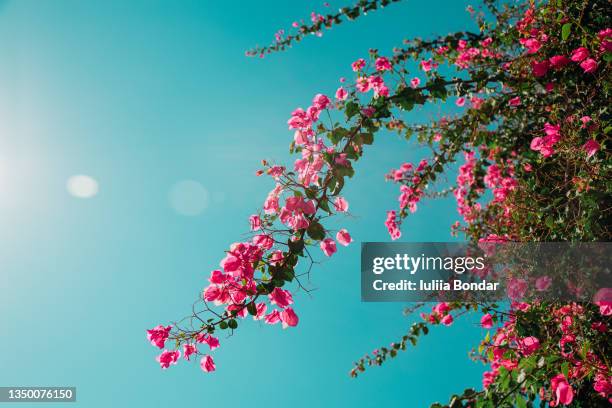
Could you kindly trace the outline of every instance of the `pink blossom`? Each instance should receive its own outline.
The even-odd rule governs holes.
[[[261,228],[261,220],[259,216],[257,215],[251,215],[249,219],[250,225],[251,230],[253,231],[257,230]]]
[[[567,405],[571,404],[574,396],[573,390],[571,386],[568,382],[564,374],[559,374],[551,379],[551,386],[552,390],[556,397],[555,405],[559,405],[560,404]]]
[[[483,315],[480,321],[481,326],[486,329],[489,329],[493,327],[493,323],[492,316],[488,313],[487,313]]]
[[[313,99],[313,106],[314,106],[319,110],[323,110],[327,108],[330,104],[331,102],[329,98],[326,95],[322,94],[317,94]]]
[[[588,49],[584,47],[579,47],[572,51],[572,55],[571,55],[570,59],[575,62],[580,62],[584,60],[589,57],[590,54]]]
[[[447,302],[441,302],[434,306],[432,310],[436,313],[441,315],[445,314],[450,311],[450,308]]]
[[[155,328],[147,330],[147,337],[151,344],[161,349],[163,348],[171,330],[172,326],[165,327],[161,325],[155,326]]]
[[[286,290],[277,287],[268,295],[271,304],[274,304],[281,308],[285,308],[294,302],[293,301],[292,296],[290,292]]]
[[[180,357],[181,354],[179,350],[172,351],[164,350],[156,359],[159,363],[162,369],[166,369],[171,365],[175,365]]]
[[[473,108],[479,110],[484,102],[484,99],[475,96],[473,97],[472,97],[470,101]]]
[[[589,158],[593,156],[600,149],[600,145],[597,141],[593,139],[589,139],[582,147],[586,152],[587,154],[587,158]]]
[[[421,81],[418,77],[414,77],[410,82],[412,88],[416,88],[420,85]]]
[[[545,60],[540,62],[534,61],[532,61],[531,64],[532,72],[535,77],[542,77],[546,75],[550,67],[550,64],[548,60]]]
[[[536,279],[535,284],[536,290],[541,292],[545,291],[549,289],[552,283],[552,279],[548,276],[541,276]]]
[[[341,245],[345,246],[348,246],[352,241],[352,239],[350,235],[346,229],[342,229],[336,233],[336,239]]]
[[[341,212],[347,212],[349,207],[349,205],[348,201],[344,198],[340,196],[339,196],[335,199],[334,203],[334,207],[336,211]]]
[[[205,372],[212,372],[216,370],[216,367],[213,359],[210,355],[206,355],[201,358],[200,365],[201,369]]]
[[[280,313],[280,319],[282,323],[282,327],[285,328],[290,327],[288,326],[294,327],[298,325],[299,319],[293,309],[289,307],[284,310]]]
[[[446,326],[448,326],[452,324],[453,323],[453,319],[452,315],[448,314],[441,319],[441,323]]]
[[[351,64],[352,70],[355,72],[359,71],[365,67],[366,61],[363,59],[359,59],[357,60]]]
[[[189,357],[197,352],[197,350],[196,346],[192,344],[187,343],[183,345],[183,355],[185,359],[189,361]]]
[[[386,57],[380,57],[376,59],[375,63],[375,67],[377,71],[381,71],[390,70],[392,69],[392,65]]]
[[[387,217],[385,223],[384,223],[387,228],[392,240],[395,240],[400,238],[401,236],[401,232],[395,220],[396,216],[396,212],[392,210],[387,212]]]
[[[433,62],[432,63],[432,59],[427,59],[429,60],[423,60],[420,62],[420,66],[421,68],[424,72],[428,72],[437,67],[437,64]]]
[[[273,310],[272,312],[265,316],[264,321],[268,324],[275,324],[279,322],[280,320],[280,314],[278,310]]]
[[[261,320],[264,316],[267,309],[267,304],[263,302],[261,302],[256,304],[256,312],[254,316],[253,317],[254,320]]]
[[[322,240],[320,244],[321,249],[325,255],[329,257],[333,255],[337,250],[336,248],[336,244],[334,240],[330,238],[325,238],[327,239]]]
[[[580,63],[580,67],[584,70],[584,73],[592,73],[596,71],[598,67],[597,63],[594,59],[590,58],[589,58]]]
[[[369,106],[367,107],[362,109],[361,112],[364,116],[368,117],[372,117],[375,112],[376,111],[374,107]]]
[[[541,46],[541,43],[535,38],[529,38],[525,39],[523,38],[518,41],[523,45],[523,46],[527,48],[529,54],[532,54],[537,53]]]
[[[540,347],[540,343],[538,339],[536,337],[530,336],[519,341],[519,345],[524,355],[527,356],[532,354]]]
[[[206,344],[208,345],[211,351],[214,350],[220,346],[220,344],[219,339],[209,334],[201,333],[197,335],[196,341],[197,343]]]
[[[348,93],[343,87],[339,87],[336,92],[335,94],[335,98],[339,100],[345,100],[347,99]]]
[[[523,297],[527,289],[527,282],[523,279],[513,277],[509,281],[507,287],[507,293],[509,298],[513,300],[519,299]]]
[[[560,69],[567,65],[570,61],[568,58],[562,55],[558,55],[554,56],[549,59],[551,67],[554,69]]]
[[[520,97],[516,96],[518,97],[511,98],[509,101],[509,106],[516,107],[521,105],[521,101]]]
[[[456,100],[455,104],[460,107],[464,106],[465,102],[465,98],[464,97],[460,97]]]

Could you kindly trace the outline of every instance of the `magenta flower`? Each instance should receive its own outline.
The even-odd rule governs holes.
[[[280,315],[280,319],[282,323],[282,327],[284,328],[297,326],[299,319],[293,309],[289,307],[281,312]]]
[[[579,47],[573,51],[571,56],[570,59],[575,62],[580,62],[589,57],[590,54],[588,49],[584,47]]]
[[[210,355],[206,355],[201,358],[200,365],[201,369],[205,372],[212,372],[216,370],[216,367],[212,357]]]
[[[338,196],[335,201],[334,203],[334,207],[336,211],[341,212],[347,212],[349,207],[349,203],[348,202],[345,198]]]
[[[179,350],[172,351],[165,350],[155,359],[159,362],[162,369],[166,369],[171,365],[175,365],[180,357],[181,354]]]
[[[325,238],[327,239],[322,240],[320,244],[321,249],[325,255],[329,257],[333,255],[337,250],[336,248],[336,244],[334,240],[330,238]]]
[[[171,330],[172,326],[165,327],[161,325],[159,325],[154,328],[147,331],[147,337],[151,344],[161,349],[163,348]]]
[[[341,229],[336,235],[336,239],[340,244],[344,246],[348,246],[352,241],[352,239],[350,235],[346,229]]]
[[[584,73],[592,73],[596,71],[598,67],[598,66],[597,62],[593,59],[589,58],[580,63],[580,67],[584,70]]]
[[[600,145],[597,141],[593,139],[589,139],[583,146],[583,150],[585,150],[587,154],[587,158],[589,158],[593,156],[600,149]]]
[[[488,313],[487,313],[483,315],[480,322],[481,326],[486,329],[489,329],[493,327],[493,323],[492,316]]]

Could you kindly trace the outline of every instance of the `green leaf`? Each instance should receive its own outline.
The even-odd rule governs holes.
[[[358,137],[358,142],[361,144],[371,145],[373,142],[374,137],[372,133],[360,133]]]
[[[288,245],[291,251],[294,252],[300,252],[304,247],[304,242],[305,241],[301,240],[294,241],[290,239],[288,241]]]
[[[236,329],[238,326],[238,324],[236,320],[234,319],[232,319],[228,321],[228,327],[232,329]]]
[[[516,398],[516,407],[519,408],[526,408],[526,403],[524,399],[521,395],[517,395]]]
[[[565,41],[568,39],[571,32],[572,23],[565,23],[562,27],[562,40]]]
[[[257,309],[255,303],[251,302],[247,305],[247,311],[248,311],[250,315],[256,315],[257,313]]]
[[[313,239],[319,241],[324,239],[325,235],[325,231],[323,227],[319,222],[315,221],[312,221],[308,227],[307,232],[308,236],[309,236]]]
[[[345,113],[346,113],[348,119],[350,119],[359,112],[359,105],[355,102],[348,102],[346,105],[345,109]]]

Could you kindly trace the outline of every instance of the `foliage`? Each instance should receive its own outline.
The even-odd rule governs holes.
[[[352,62],[355,80],[337,89],[334,100],[318,93],[307,110],[296,108],[287,124],[296,134],[289,150],[299,156],[292,169],[264,161],[258,175],[268,175],[276,182],[259,213],[251,216],[252,239],[231,245],[190,317],[169,326],[159,326],[147,332],[152,343],[161,349],[169,339],[175,346],[158,357],[163,368],[176,363],[182,352],[185,357],[203,353],[197,348],[206,343],[211,350],[219,346],[214,333],[237,330],[240,320],[251,314],[254,319],[290,327],[298,324],[289,283],[301,288],[300,277],[310,271],[315,245],[328,257],[337,251],[336,243],[348,246],[352,240],[347,230],[331,231],[323,225],[329,216],[348,211],[348,203],[340,194],[346,182],[354,176],[353,166],[380,132],[393,131],[430,148],[432,156],[416,164],[405,163],[389,173],[388,180],[400,185],[399,208],[388,212],[385,224],[393,240],[401,237],[401,224],[423,198],[453,192],[461,219],[453,227],[453,234],[463,233],[469,241],[610,241],[610,132],[610,60],[612,56],[611,6],[606,0],[501,3],[486,0],[483,13],[471,9],[480,32],[460,32],[427,40],[409,40],[387,57],[371,49],[367,58]],[[498,407],[502,406],[567,405],[582,407],[600,406],[612,397],[609,338],[612,303],[605,297],[589,304],[535,303],[513,303],[509,308],[479,303],[439,303],[399,341],[359,360],[350,374],[355,377],[370,365],[380,365],[428,333],[429,325],[449,325],[465,313],[482,313],[482,326],[491,330],[472,357],[490,366],[483,379],[483,390],[468,390],[451,398],[448,407]],[[363,1],[336,14],[313,18],[313,25],[297,24],[298,34],[277,37],[277,43],[246,52],[252,56],[283,50],[293,42],[347,17],[354,17],[389,2]],[[409,124],[404,114],[427,104],[456,104],[458,113],[426,124]],[[449,186],[439,182],[461,161],[455,184]],[[205,354],[200,362],[204,371],[215,370],[213,359]]]

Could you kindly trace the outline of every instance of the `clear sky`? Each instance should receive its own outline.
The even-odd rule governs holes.
[[[145,329],[185,316],[227,247],[248,229],[247,217],[259,207],[272,185],[270,180],[252,176],[262,158],[291,163],[287,148],[292,136],[285,123],[294,107],[306,106],[316,92],[333,93],[341,76],[350,76],[350,63],[371,48],[389,50],[405,37],[445,33],[471,26],[463,1],[407,1],[332,30],[319,39],[309,38],[291,51],[261,60],[244,58],[245,48],[270,42],[275,31],[321,7],[321,2],[232,2],[128,0],[72,1],[0,0],[0,386],[77,386],[79,407],[245,406],[420,407],[479,384],[482,367],[466,358],[480,334],[472,320],[435,330],[416,347],[380,368],[373,368],[356,380],[347,376],[353,361],[367,352],[400,338],[413,319],[402,316],[403,303],[360,303],[359,242],[389,240],[383,224],[386,210],[397,207],[397,188],[383,181],[383,174],[404,161],[421,159],[420,153],[393,134],[380,135],[357,167],[357,175],[345,189],[353,217],[342,220],[357,242],[314,269],[310,283],[312,294],[298,294],[295,305],[300,317],[299,327],[289,330],[248,322],[214,354],[219,369],[212,376],[185,362],[163,372],[154,360],[158,352],[145,339]],[[449,227],[457,218],[452,201],[428,202],[405,224],[403,241],[449,241]],[[99,193],[91,199],[74,198],[65,190],[68,177],[84,173],[99,181]],[[201,209],[183,196],[181,180],[193,180],[205,188],[199,192]],[[424,120],[432,113],[416,113],[413,120]],[[179,213],[202,211],[195,217]]]

